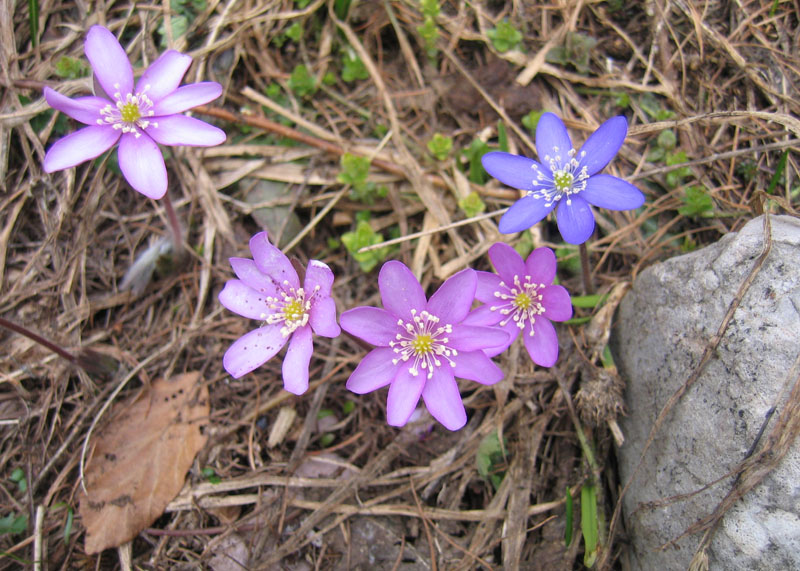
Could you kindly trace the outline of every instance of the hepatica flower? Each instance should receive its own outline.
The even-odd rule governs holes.
[[[503,152],[489,152],[482,157],[482,164],[487,172],[504,184],[527,192],[500,219],[499,228],[502,233],[512,233],[524,230],[539,222],[555,209],[558,228],[564,240],[572,244],[583,244],[592,234],[595,223],[591,205],[612,210],[625,210],[639,208],[646,198],[634,185],[612,175],[598,174],[618,152],[627,134],[627,120],[621,115],[605,121],[576,152],[562,120],[552,113],[544,113],[538,121],[535,143],[539,161]]]
[[[168,50],[154,61],[135,84],[131,65],[124,50],[112,32],[95,24],[87,34],[84,50],[93,70],[95,78],[103,92],[98,95],[71,99],[48,87],[44,87],[44,95],[51,107],[88,126],[57,141],[47,152],[44,161],[44,169],[47,173],[72,167],[98,156],[119,142],[118,155],[120,170],[134,189],[153,199],[161,199],[167,191],[167,173],[159,145],[211,146],[220,144],[227,139],[223,131],[200,120],[181,115],[186,110],[216,99],[223,92],[219,83],[204,82],[178,87],[191,62],[191,57],[174,50]]]
[[[231,258],[230,262],[238,279],[228,281],[218,297],[222,305],[241,316],[261,321],[263,325],[239,338],[223,355],[223,367],[236,379],[255,369],[273,357],[288,342],[289,346],[282,367],[284,389],[295,394],[303,394],[308,388],[309,364],[313,349],[312,332],[325,337],[336,337],[341,333],[336,321],[336,308],[330,292],[334,277],[329,267],[316,259],[309,262],[302,285],[297,273],[288,258],[276,247],[269,242],[266,231],[252,237],[249,246],[254,259]]]
[[[387,405],[387,420],[390,425],[401,426],[406,424],[414,411],[421,395],[429,412],[449,430],[459,430],[468,420],[455,377],[473,380],[488,385],[501,381],[503,373],[482,350],[506,344],[509,335],[498,328],[462,324],[470,310],[478,283],[475,270],[467,269],[449,278],[428,301],[421,286],[410,270],[399,261],[388,261],[379,273],[379,287],[384,308],[360,307],[344,312],[340,319],[341,326],[347,332],[376,346],[360,363],[347,381],[347,388],[358,394],[364,394],[389,385]]]
[[[498,274],[477,271],[478,280],[476,298],[485,304],[472,312],[465,322],[472,324],[498,326],[510,334],[510,340],[503,346],[487,351],[489,357],[503,352],[520,334],[532,360],[540,366],[549,367],[555,364],[558,356],[558,341],[555,329],[550,321],[564,321],[572,317],[572,307],[569,294],[563,286],[552,284],[556,271],[556,257],[550,248],[539,248],[533,251],[525,261],[513,248],[503,243],[495,243],[489,250],[489,256]]]

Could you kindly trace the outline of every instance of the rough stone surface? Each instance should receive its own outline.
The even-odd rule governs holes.
[[[716,352],[695,384],[685,393],[659,431],[624,502],[624,515],[631,542],[631,562],[634,569],[687,569],[701,538],[701,534],[689,535],[663,551],[658,548],[681,535],[691,525],[711,512],[733,485],[733,477],[724,477],[744,459],[772,405],[779,407],[766,432],[770,430],[799,372],[793,367],[800,351],[800,221],[786,216],[772,216],[772,250],[741,303]],[[637,464],[655,418],[672,394],[690,377],[739,288],[755,264],[763,249],[763,219],[759,217],[707,248],[657,264],[642,272],[620,306],[610,343],[621,375],[627,381],[626,400],[629,414],[621,423],[627,442],[619,449],[620,473],[626,483]],[[800,569],[800,438],[773,472],[726,513],[708,552],[710,569],[751,570]],[[669,500],[682,493],[692,496]]]

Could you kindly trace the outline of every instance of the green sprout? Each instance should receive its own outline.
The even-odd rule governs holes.
[[[478,449],[476,457],[476,466],[479,473],[482,477],[490,481],[496,491],[498,489],[504,477],[507,464],[506,458],[507,454],[505,440],[501,443],[496,432],[492,432],[485,437],[481,442]]]
[[[451,137],[443,135],[439,133],[435,133],[431,139],[427,144],[427,147],[430,152],[437,160],[442,161],[446,160],[449,156],[453,147],[453,141]]]
[[[212,467],[206,466],[201,471],[203,476],[209,483],[214,484],[218,484],[222,482],[221,478],[217,475],[215,471]]]
[[[713,216],[713,200],[703,187],[694,185],[686,188],[682,201],[685,204],[678,209],[679,214],[689,217],[709,217]]]
[[[522,33],[505,19],[501,20],[503,21],[498,22],[496,28],[487,31],[487,35],[491,41],[495,49],[502,53],[516,49],[522,41]]]
[[[435,59],[438,52],[436,45],[439,36],[439,32],[435,20],[438,16],[440,11],[440,7],[437,0],[421,0],[421,10],[424,17],[424,24],[416,28],[424,42],[427,56],[431,59]]]
[[[368,204],[374,203],[375,199],[385,197],[388,191],[385,186],[378,186],[371,182],[366,181],[369,173],[370,162],[368,158],[346,152],[340,159],[341,170],[336,179],[345,184],[350,184],[352,188],[351,193],[351,199]]]
[[[539,120],[544,113],[544,111],[537,111],[531,110],[529,113],[522,117],[521,121],[523,125],[530,132],[535,134],[536,129]]]
[[[363,62],[349,46],[342,54],[342,72],[341,74],[342,80],[349,83],[358,80],[369,79],[369,73]]]
[[[588,35],[577,32],[573,32],[566,35],[564,43],[559,46],[555,46],[546,54],[546,60],[548,63],[566,66],[571,65],[581,74],[585,75],[589,73],[590,69],[591,54],[597,43],[596,39]]]
[[[18,489],[21,493],[25,493],[28,489],[27,480],[25,473],[23,469],[17,466],[12,472],[10,479],[17,484]]]
[[[66,79],[77,79],[83,77],[88,76],[90,71],[90,67],[85,61],[67,56],[63,56],[55,62],[55,73],[60,77]]]
[[[23,533],[27,530],[28,524],[27,515],[23,514],[18,516],[12,513],[0,519],[0,535],[5,534],[17,535]]]
[[[311,75],[307,67],[303,64],[299,64],[294,69],[288,81],[288,88],[299,97],[306,97],[314,94],[317,89],[317,82],[313,75]]]
[[[287,28],[284,34],[288,38],[295,42],[299,42],[303,35],[303,26],[299,22],[295,22]]]
[[[474,217],[485,211],[486,207],[485,203],[482,200],[477,192],[473,191],[468,195],[458,201],[458,205],[468,218]]]
[[[490,150],[487,144],[479,139],[475,139],[468,148],[462,151],[463,155],[468,160],[468,179],[475,184],[484,184],[488,178],[487,174],[482,165],[481,160],[482,156]]]
[[[367,221],[362,219],[358,221],[355,232],[348,232],[342,235],[341,239],[347,250],[359,264],[360,268],[366,273],[370,272],[373,268],[386,259],[391,251],[389,247],[384,247],[364,252],[359,252],[360,249],[369,246],[378,244],[384,241],[382,233],[375,232]]]

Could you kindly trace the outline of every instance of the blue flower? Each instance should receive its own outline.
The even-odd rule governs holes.
[[[543,219],[557,206],[556,217],[559,230],[565,241],[572,244],[582,244],[592,236],[595,223],[591,205],[616,211],[639,208],[646,199],[639,189],[622,179],[606,174],[598,174],[618,152],[627,134],[627,120],[622,116],[613,117],[601,125],[576,153],[563,122],[554,113],[544,113],[539,120],[536,132],[536,148],[541,162],[504,152],[489,152],[482,157],[482,164],[487,172],[504,184],[527,192],[501,218],[498,229],[503,233],[513,233],[527,229]]]

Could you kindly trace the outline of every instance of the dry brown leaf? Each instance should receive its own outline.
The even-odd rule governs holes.
[[[129,541],[161,515],[169,502],[178,494],[196,454],[205,444],[207,438],[201,431],[201,427],[207,420],[210,412],[207,387],[197,385],[201,374],[194,372],[154,381],[149,390],[135,398],[114,407],[115,414],[97,438],[86,472],[86,486],[88,494],[82,493],[79,508],[87,532],[85,550],[91,555]]]

